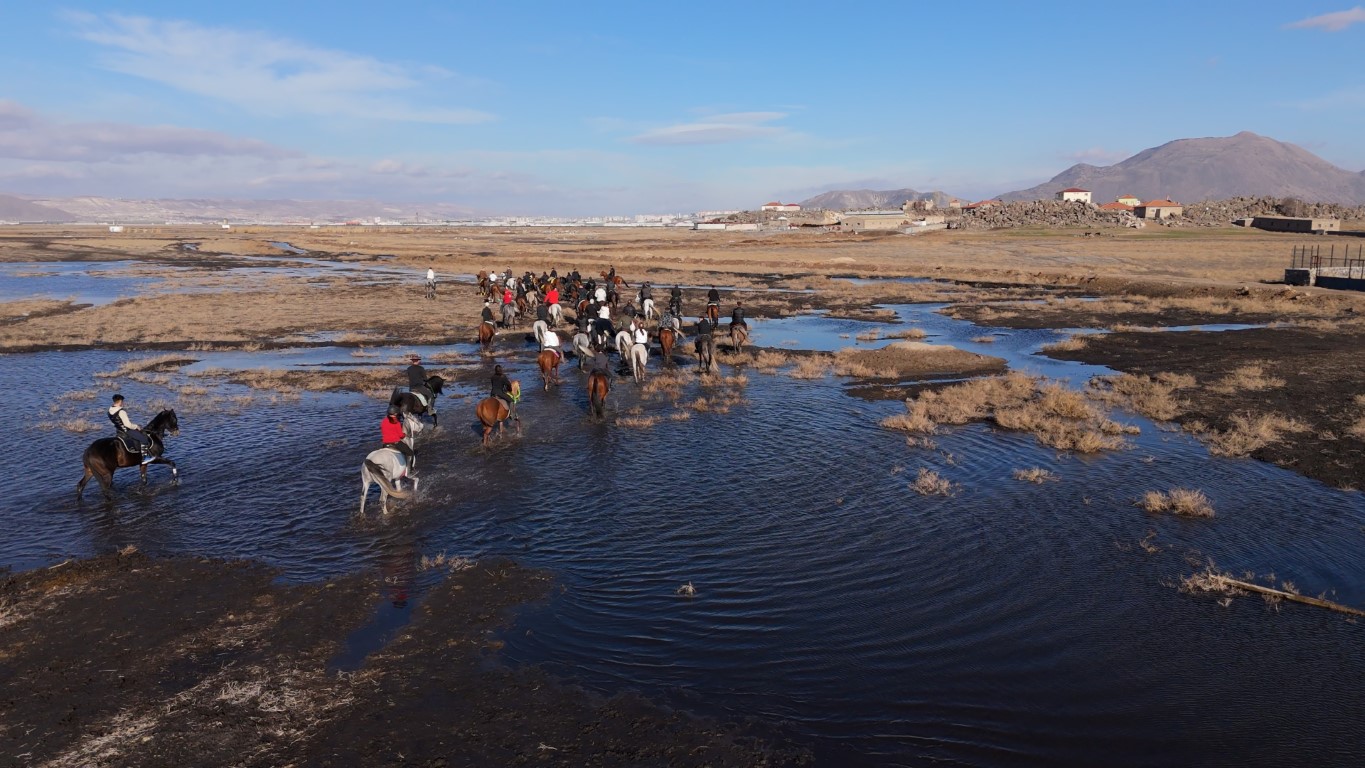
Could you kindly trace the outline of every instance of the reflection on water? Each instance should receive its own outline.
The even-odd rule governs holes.
[[[1365,754],[1360,627],[1338,616],[1294,605],[1274,614],[1257,599],[1239,598],[1228,607],[1178,594],[1171,582],[1207,558],[1235,571],[1273,572],[1312,595],[1330,589],[1341,602],[1365,606],[1365,502],[1274,466],[1212,457],[1195,441],[1132,416],[1121,417],[1144,428],[1131,451],[1083,459],[1040,447],[1031,437],[972,424],[940,434],[937,450],[914,449],[876,424],[901,404],[847,399],[837,378],[809,381],[752,373],[736,408],[642,429],[588,423],[582,376],[569,367],[562,387],[545,394],[531,387],[521,406],[525,435],[479,451],[470,397],[445,404],[443,428],[426,443],[422,494],[388,520],[355,521],[361,457],[375,445],[384,403],[355,394],[310,395],[295,403],[259,400],[242,411],[185,412],[168,449],[183,471],[178,489],[156,470],[146,491],[121,475],[117,503],[73,502],[80,452],[93,436],[26,429],[27,468],[0,474],[0,562],[22,569],[132,544],[147,552],[260,558],[300,581],[372,567],[387,590],[368,629],[349,639],[337,666],[353,667],[404,623],[434,573],[418,569],[420,554],[505,555],[555,571],[565,591],[524,614],[507,639],[510,659],[541,664],[598,689],[636,688],[703,713],[783,722],[831,765],[969,764],[974,765],[1344,765]],[[0,366],[0,384],[17,413],[36,413],[52,395],[52,382],[121,388],[140,421],[167,391],[146,383],[92,379],[131,357],[117,352],[9,355]],[[1105,369],[1035,356],[1057,332],[982,328],[934,313],[938,305],[904,305],[892,309],[934,341],[1006,358],[1017,369],[1078,382]],[[1219,513],[1212,521],[1149,516],[1133,505],[1143,491],[1183,486],[1203,488]],[[815,316],[802,323],[759,322],[754,331],[824,343],[845,321],[853,333],[870,325]],[[348,350],[323,349],[248,354],[260,364],[287,366],[341,360]],[[921,497],[906,488],[918,467],[931,467],[961,487],[953,497]],[[642,400],[635,385],[618,380],[608,410],[667,407]],[[1013,469],[1037,466],[1056,473],[1061,481],[1038,486],[1012,480]],[[529,355],[499,358],[517,378],[534,381]],[[66,407],[99,416],[111,388]],[[1151,531],[1160,550],[1149,555],[1135,544]],[[698,597],[680,600],[674,590],[688,581]],[[690,375],[683,402],[704,392]]]

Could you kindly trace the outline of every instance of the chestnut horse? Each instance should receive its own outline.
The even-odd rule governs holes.
[[[748,342],[749,336],[747,326],[731,323],[729,331],[732,350],[737,353],[743,351],[743,346]]]
[[[711,324],[713,329],[718,328],[719,314],[718,304],[714,302],[708,302],[706,309],[706,314]]]
[[[538,355],[537,362],[544,381],[544,388],[547,392],[551,384],[560,385],[559,368],[562,361],[561,355],[551,349],[544,349]]]
[[[494,324],[487,321],[480,322],[478,333],[478,342],[483,348],[485,352],[489,350],[496,331]]]
[[[672,351],[678,337],[676,332],[671,328],[665,327],[660,329],[658,335],[662,354],[665,364],[669,366],[673,366]]]
[[[141,464],[141,457],[126,450],[118,437],[107,437],[93,441],[81,457],[85,472],[77,487],[77,499],[81,497],[84,488],[92,476],[97,479],[106,498],[112,498],[112,483],[114,471],[120,468],[139,466],[142,485],[147,483],[147,464]],[[162,410],[142,430],[149,440],[148,455],[155,457],[150,463],[165,464],[171,467],[173,482],[178,484],[178,471],[174,462],[164,456],[164,438],[167,432],[173,435],[178,434],[178,420],[173,409]]]
[[[599,370],[594,370],[589,375],[588,388],[590,403],[590,411],[593,417],[599,420],[603,419],[605,415],[605,403],[610,388],[607,374]]]
[[[480,401],[476,407],[476,414],[483,427],[482,445],[486,447],[495,424],[498,429],[500,438],[503,432],[504,422],[511,416],[508,406],[498,398],[489,397]]]

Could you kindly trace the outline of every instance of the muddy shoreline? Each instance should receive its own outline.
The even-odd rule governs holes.
[[[5,576],[0,583],[0,736],[2,765],[111,766],[243,765],[598,765],[801,765],[811,758],[803,747],[673,711],[627,693],[604,698],[532,668],[508,667],[498,660],[502,633],[519,607],[544,599],[556,588],[549,574],[494,560],[451,569],[426,593],[408,625],[352,673],[330,668],[347,634],[365,623],[377,601],[396,599],[378,577],[366,573],[316,584],[280,585],[272,570],[258,564],[190,557],[156,558],[125,551]]]

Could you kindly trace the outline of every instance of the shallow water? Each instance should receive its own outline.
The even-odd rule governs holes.
[[[299,581],[373,567],[388,585],[373,624],[350,638],[337,667],[353,667],[403,623],[434,574],[417,568],[421,555],[507,556],[555,571],[565,591],[524,613],[505,639],[511,660],[542,665],[606,692],[632,687],[702,713],[777,723],[833,765],[1354,765],[1365,752],[1360,624],[1300,605],[1274,614],[1259,599],[1239,598],[1229,606],[1179,594],[1172,583],[1208,558],[1233,571],[1274,572],[1311,595],[1330,589],[1341,602],[1365,607],[1365,501],[1273,466],[1211,457],[1192,439],[1123,414],[1143,429],[1132,450],[1090,458],[1060,455],[1025,436],[972,425],[937,436],[939,450],[912,449],[876,422],[902,405],[850,399],[839,379],[805,381],[750,372],[742,406],[640,430],[588,422],[582,377],[566,365],[563,388],[542,394],[516,341],[500,341],[501,361],[527,384],[524,435],[481,452],[468,398],[442,401],[443,429],[423,445],[423,494],[387,520],[356,520],[359,462],[373,446],[384,403],[358,395],[330,394],[200,413],[182,399],[182,433],[168,444],[184,475],[177,489],[158,467],[145,491],[122,474],[117,503],[72,500],[81,450],[95,435],[25,430],[31,475],[12,470],[0,477],[1,563],[23,569],[132,544],[148,552],[259,558]],[[99,421],[113,385],[128,395],[135,418],[149,419],[153,401],[172,397],[160,386],[91,378],[137,355],[97,351],[0,356],[0,382],[18,412],[42,412],[56,380],[71,389],[107,385],[95,400],[67,403],[61,411]],[[1004,357],[1017,369],[1079,383],[1107,369],[1038,357],[1035,349],[1063,332],[982,328],[935,313],[940,304],[892,307],[931,341]],[[347,349],[327,347],[252,353],[189,353],[204,367],[300,367],[357,362]],[[1219,513],[1212,521],[1149,516],[1132,505],[1141,492],[1180,486],[1203,488]],[[755,336],[790,337],[806,349],[874,324],[809,318],[755,322]],[[953,497],[921,497],[906,487],[920,466],[936,469],[961,487]],[[640,401],[634,385],[617,379],[608,410],[673,408]],[[1012,469],[1049,468],[1061,481],[1038,486],[1012,480]],[[1160,551],[1149,555],[1135,544],[1151,531]],[[698,589],[693,599],[674,594],[687,581]],[[380,349],[381,362],[409,348]]]

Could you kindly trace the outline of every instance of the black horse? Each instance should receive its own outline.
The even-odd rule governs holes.
[[[106,437],[94,441],[85,451],[82,458],[85,473],[77,486],[77,499],[81,497],[84,488],[92,476],[98,480],[106,498],[112,498],[112,483],[114,470],[121,468],[139,466],[142,485],[147,483],[147,464],[142,464],[138,453],[129,451],[118,437]],[[178,435],[178,420],[173,409],[162,410],[143,429],[149,440],[148,455],[155,457],[150,463],[163,464],[171,467],[173,482],[178,484],[178,471],[174,461],[164,457],[164,438],[167,433]]]
[[[424,406],[417,396],[410,391],[405,392],[395,388],[388,404],[399,407],[401,413],[417,415],[431,415],[433,426],[438,426],[436,399],[442,394],[444,381],[439,375],[432,375],[425,380],[425,385],[430,394]],[[429,393],[421,393],[425,396]]]

